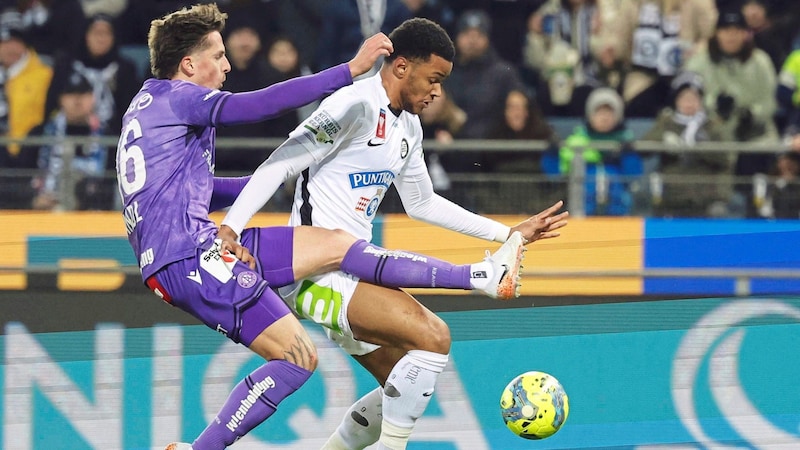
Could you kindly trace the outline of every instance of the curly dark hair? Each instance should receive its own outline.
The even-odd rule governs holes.
[[[453,43],[446,31],[438,24],[430,20],[422,18],[413,18],[405,21],[391,32],[389,36],[392,42],[394,49],[393,53],[385,58],[388,63],[401,56],[411,60],[427,61],[433,55],[437,55],[450,62],[454,59],[455,51]]]
[[[220,12],[216,4],[197,4],[171,13],[159,19],[155,19],[151,23],[148,35],[148,44],[150,55],[150,68],[153,76],[159,79],[167,79],[172,77],[177,73],[180,62],[182,58],[209,45],[207,39],[208,34],[214,31],[222,32],[228,14]]]

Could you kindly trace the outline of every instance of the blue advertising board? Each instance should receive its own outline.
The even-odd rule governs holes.
[[[800,366],[795,345],[800,334],[800,298],[723,298],[583,305],[439,313],[449,324],[453,337],[451,361],[437,384],[436,395],[415,430],[409,450],[610,448],[629,449],[694,449],[733,446],[752,448],[800,448]],[[3,449],[156,449],[173,440],[189,441],[205,427],[234,384],[262,361],[203,326],[166,324],[147,328],[125,328],[115,323],[100,323],[94,330],[51,333],[31,333],[23,322],[7,322],[0,343],[3,357],[0,373],[3,390],[0,412],[0,441]],[[232,448],[245,450],[319,448],[355,399],[376,387],[375,381],[346,355],[327,341],[316,326],[305,323],[320,351],[320,368],[306,385],[282,404],[275,415]],[[510,378],[529,370],[546,371],[560,380],[570,397],[570,416],[557,435],[542,441],[527,441],[512,435],[503,425],[498,406],[500,393]]]

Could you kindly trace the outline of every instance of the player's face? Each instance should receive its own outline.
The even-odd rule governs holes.
[[[428,61],[408,61],[408,67],[409,73],[405,80],[401,93],[402,109],[413,114],[418,114],[432,103],[434,99],[442,95],[442,83],[452,71],[453,64],[440,56],[432,55]]]
[[[194,72],[192,81],[199,85],[212,89],[220,89],[226,78],[226,74],[231,70],[231,66],[226,56],[225,49],[222,38],[219,32],[214,31],[207,36],[208,45],[189,56],[192,69]]]

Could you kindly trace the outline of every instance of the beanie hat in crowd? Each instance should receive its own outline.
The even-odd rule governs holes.
[[[677,75],[671,82],[671,97],[674,103],[681,91],[688,88],[692,89],[702,98],[704,91],[703,79],[701,75],[695,72],[685,71]]]
[[[587,99],[586,104],[585,113],[587,118],[597,110],[600,106],[607,106],[611,108],[614,113],[615,118],[617,122],[621,122],[624,118],[624,103],[622,98],[617,91],[611,88],[602,87],[593,90]]]
[[[734,27],[742,29],[748,29],[748,26],[744,16],[741,11],[737,10],[728,10],[720,12],[717,23],[717,29],[729,27]]]
[[[492,24],[490,16],[485,11],[477,9],[470,9],[472,10],[467,10],[462,13],[457,22],[457,33],[460,33],[469,29],[477,29],[487,36],[490,34]]]
[[[67,78],[66,82],[59,94],[81,94],[93,92],[93,86],[84,75],[74,70]]]

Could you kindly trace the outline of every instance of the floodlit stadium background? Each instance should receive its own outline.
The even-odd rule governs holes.
[[[800,222],[676,220],[588,218],[572,220],[559,239],[534,244],[526,254],[523,298],[504,303],[461,292],[415,291],[421,301],[437,311],[449,324],[454,339],[451,362],[408,448],[439,450],[605,448],[687,449],[731,445],[758,448],[800,448],[800,392],[795,385],[800,373],[794,350],[800,330],[800,293],[797,250]],[[191,440],[213,416],[232,385],[259,363],[257,359],[143,289],[117,213],[23,213],[3,213],[0,225],[4,237],[0,300],[3,396],[0,411],[2,449],[151,449],[174,440]],[[318,327],[306,324],[320,350],[321,367],[308,384],[282,404],[278,414],[233,448],[245,449],[317,449],[335,427],[352,400],[376,386],[370,376],[325,339]],[[542,370],[557,376],[570,394],[571,415],[558,435],[538,443],[515,438],[504,428],[498,409],[499,393],[510,378],[526,370]],[[422,252],[456,262],[473,262],[494,245],[415,222],[402,216],[388,215],[377,225],[376,240],[388,247]],[[284,214],[261,214],[253,224],[282,224]],[[524,217],[496,216],[511,225]]]

